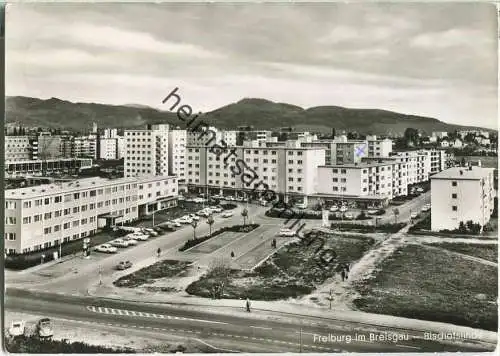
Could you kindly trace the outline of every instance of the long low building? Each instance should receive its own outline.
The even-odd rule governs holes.
[[[74,158],[70,159],[60,159],[40,160],[18,161],[5,161],[5,176],[8,178],[29,175],[44,175],[56,173],[59,174],[76,174],[80,169],[91,168],[92,166],[92,159],[87,159]]]
[[[98,178],[88,178],[67,182],[46,184],[34,187],[5,190],[5,252],[9,254],[35,251],[93,235],[101,228],[130,222],[159,210],[163,210],[177,205],[178,187],[177,176],[154,176],[152,177],[108,179]]]

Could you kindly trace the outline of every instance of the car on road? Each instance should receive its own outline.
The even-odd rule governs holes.
[[[121,238],[130,246],[134,246],[138,244],[138,241],[132,237],[128,235],[124,237]]]
[[[115,253],[117,252],[117,248],[108,243],[104,244],[102,244],[96,247],[95,250],[95,251],[99,252],[108,253]]]
[[[121,261],[117,264],[116,269],[119,270],[124,270],[129,268],[132,267],[132,263],[129,261]]]
[[[371,209],[367,211],[367,214],[372,215],[374,215],[378,213],[378,210],[376,209]]]
[[[416,212],[414,212],[410,214],[411,218],[411,219],[415,219],[419,217],[417,216],[420,215]]]
[[[239,196],[234,199],[237,201],[241,202],[245,199],[243,197],[239,197]]]
[[[207,201],[205,198],[201,198],[200,197],[193,199],[193,202],[200,204],[201,204]]]
[[[419,193],[423,193],[424,191],[424,189],[419,187],[420,188],[418,188],[415,190]]]
[[[158,233],[163,233],[163,229],[160,228],[162,227],[157,226],[152,229]]]
[[[211,213],[209,211],[205,210],[201,210],[196,213],[199,216],[203,217],[207,217],[211,215]]]
[[[149,235],[142,233],[138,232],[134,232],[136,233],[129,234],[126,236],[136,240],[141,241],[145,241],[149,239]]]
[[[144,228],[141,232],[144,234],[148,234],[152,236],[158,236],[159,234],[154,229],[150,228]]]
[[[193,222],[193,218],[192,220],[188,215],[186,215],[176,220],[178,221],[178,222],[182,224],[191,224]]]
[[[112,246],[117,247],[124,248],[129,246],[130,245],[127,240],[126,242],[124,239],[119,238],[112,241],[110,243]]]
[[[348,210],[347,206],[344,205],[339,208],[340,212],[347,212]]]
[[[338,207],[336,205],[332,205],[329,210],[330,212],[334,212],[338,211]]]
[[[173,220],[166,223],[169,224],[170,224],[176,227],[180,227],[182,226],[180,222],[179,223],[178,219]]]
[[[344,218],[350,220],[354,219],[354,215],[351,213],[348,212],[344,214]]]
[[[292,237],[296,235],[296,233],[295,231],[288,228],[281,228],[278,234],[280,236]]]
[[[53,329],[51,321],[49,318],[43,318],[38,321],[36,328],[37,334],[40,339],[47,339],[52,338],[53,334]]]
[[[429,204],[425,204],[421,209],[422,212],[426,212],[430,210],[431,210],[431,205]]]
[[[235,201],[235,198],[231,196],[228,196],[223,199],[230,201]]]
[[[12,321],[10,326],[8,330],[9,335],[10,335],[13,337],[21,336],[24,335],[25,331],[25,323],[23,320],[20,320],[16,321]]]
[[[233,212],[231,211],[224,211],[226,212],[222,213],[221,217],[226,218],[232,217],[233,216]]]

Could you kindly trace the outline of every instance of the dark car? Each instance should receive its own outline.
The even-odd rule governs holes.
[[[132,267],[132,263],[129,261],[120,261],[116,267],[117,270],[124,270],[129,268]]]
[[[163,229],[159,227],[153,227],[153,230],[157,232],[158,233],[162,233],[163,231]]]
[[[53,334],[53,330],[51,320],[48,318],[43,318],[38,321],[36,329],[37,331],[38,337],[41,339],[48,339],[52,338]]]

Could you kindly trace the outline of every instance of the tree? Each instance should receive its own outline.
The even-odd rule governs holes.
[[[197,224],[198,224],[196,220],[193,220],[193,222],[191,224],[193,228],[193,239],[196,239],[196,230]]]
[[[407,128],[404,133],[404,138],[405,140],[407,145],[410,146],[415,145],[413,146],[418,146],[419,142],[419,134],[417,129],[413,128]]]
[[[214,223],[215,222],[213,217],[211,216],[209,216],[206,222],[209,226],[209,236],[213,235],[212,234],[212,226]]]
[[[245,207],[241,213],[242,216],[244,220],[244,226],[246,226],[246,219],[248,215],[248,211]]]
[[[213,294],[214,298],[221,298],[223,295],[225,286],[229,283],[229,279],[231,270],[228,262],[223,258],[219,258],[221,259],[216,259],[212,261],[209,267],[208,275],[213,282]]]
[[[398,216],[400,213],[398,208],[394,208],[393,211],[393,212],[395,219],[395,223],[397,223],[397,220]]]

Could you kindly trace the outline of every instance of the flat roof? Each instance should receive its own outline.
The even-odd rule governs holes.
[[[388,161],[378,162],[362,162],[357,164],[353,163],[328,165],[321,165],[317,167],[321,168],[361,168],[359,169],[374,167],[391,165],[395,163],[395,162],[391,160],[386,160]]]
[[[487,176],[491,172],[495,170],[494,168],[487,168],[475,166],[472,166],[472,169],[469,169],[469,167],[455,167],[449,168],[436,174],[430,177],[433,179],[454,179],[461,180],[459,179],[470,180],[478,180]]]
[[[123,177],[114,179],[110,179],[98,177],[94,177],[72,180],[68,182],[54,182],[33,187],[26,187],[22,188],[5,190],[5,199],[29,199],[48,195],[63,194],[81,191],[87,189],[95,188],[97,189],[122,184],[129,184],[133,183],[142,184],[170,178],[176,178],[176,176],[151,176],[147,177]]]

